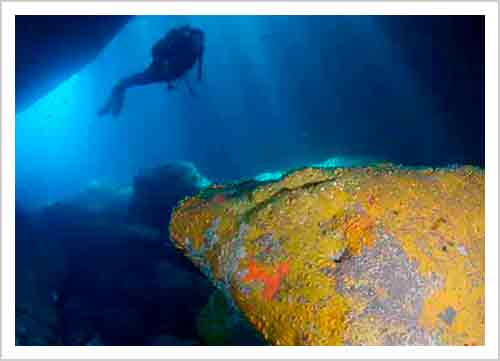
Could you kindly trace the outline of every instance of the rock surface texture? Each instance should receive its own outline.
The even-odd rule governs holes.
[[[306,168],[294,171],[273,182],[254,181],[225,185],[213,185],[196,196],[183,200],[173,213],[170,226],[171,239],[225,294],[230,303],[241,311],[270,344],[277,345],[482,345],[484,341],[484,171],[474,167],[432,168],[402,168],[387,163],[370,167],[346,168]]]

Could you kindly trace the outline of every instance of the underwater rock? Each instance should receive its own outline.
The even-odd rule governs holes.
[[[69,248],[68,252],[71,263],[69,274],[61,288],[61,301],[58,308],[60,320],[64,330],[64,344],[83,344],[86,335],[99,334],[101,342],[105,345],[147,345],[151,337],[165,332],[177,337],[192,339],[196,338],[195,325],[196,317],[208,298],[213,288],[194,266],[188,267],[186,260],[182,258],[168,242],[167,234],[163,239],[152,237],[145,231],[118,224],[109,224],[107,228],[98,222],[93,224],[89,221],[88,226],[72,227],[73,232],[68,231],[62,234]],[[86,240],[91,235],[91,241]]]
[[[198,332],[204,344],[211,346],[258,346],[266,344],[258,332],[245,318],[240,311],[228,302],[225,295],[220,290],[215,290],[205,306],[201,311],[196,322]]]
[[[194,197],[182,201],[172,214],[170,233],[175,245],[223,291],[229,302],[237,306],[268,342],[274,345],[482,345],[484,339],[484,170],[467,166],[450,168],[405,168],[387,164],[352,168],[307,168],[291,172],[278,181],[224,185],[213,185]]]
[[[32,214],[27,214],[16,207],[16,339],[18,345],[83,345],[97,342],[104,345],[148,345],[151,338],[161,334],[168,334],[182,339],[197,340],[196,325],[197,316],[215,287],[170,243],[167,233],[145,225],[123,223],[122,217],[109,216],[118,214],[113,208],[122,202],[115,202],[115,196],[108,198],[106,189],[102,198],[99,192],[92,192],[56,203]],[[106,205],[97,209],[86,206],[93,203],[90,194],[97,194],[96,202]]]
[[[172,209],[179,201],[185,197],[193,195],[209,184],[208,180],[202,176],[192,164],[181,162],[174,162],[164,166],[148,170],[143,174],[136,176],[134,180],[133,193],[129,209],[129,215],[131,220],[154,227],[166,233],[168,225],[168,220]]]
[[[79,71],[87,64],[93,61],[98,54],[129,21],[130,16],[43,16],[17,15],[16,20],[15,42],[16,50],[16,112],[20,112],[26,109],[33,103],[56,87],[60,83]]]
[[[85,345],[86,346],[103,346],[103,345],[100,339],[96,334],[95,336],[88,341]]]
[[[55,299],[61,282],[67,271],[67,261],[66,254],[57,240],[46,241],[41,235],[40,228],[36,226],[35,216],[23,210],[17,203],[15,210],[16,220],[15,229],[16,233],[15,266],[15,327],[16,345],[28,346],[55,345],[61,344],[61,340]]]
[[[188,339],[178,338],[178,337],[167,334],[162,334],[151,339],[148,344],[152,346],[195,346],[199,345],[199,341],[194,339]]]
[[[127,208],[132,195],[132,187],[129,186],[121,187],[109,184],[95,180],[89,183],[84,189],[73,196],[59,202],[65,205],[72,206],[81,210],[97,216],[101,219],[105,219],[108,221],[124,221],[128,213]]]

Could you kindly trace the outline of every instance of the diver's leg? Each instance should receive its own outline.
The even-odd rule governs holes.
[[[103,116],[111,112],[111,110],[117,101],[118,94],[116,94],[114,90],[117,88],[114,88],[105,105],[100,108],[97,114],[99,116]],[[121,101],[123,102],[123,98]]]
[[[119,89],[123,91],[131,87],[135,86],[139,86],[151,84],[160,80],[155,76],[155,73],[151,70],[151,66],[145,71],[125,78],[120,81],[117,86]]]
[[[112,92],[105,105],[99,110],[98,115],[101,116],[111,112],[114,117],[118,116],[122,109],[124,101],[125,95],[125,91],[129,88],[135,86],[139,86],[151,84],[160,80],[158,78],[156,75],[156,70],[154,64],[151,64],[144,72],[133,75],[120,80],[118,84],[114,86]]]

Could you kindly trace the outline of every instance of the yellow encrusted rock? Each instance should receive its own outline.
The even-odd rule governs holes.
[[[182,202],[173,213],[170,230],[172,240],[225,294],[232,306],[237,307],[272,345],[482,345],[484,339],[484,170],[471,167],[409,169],[386,164],[376,166],[353,168],[306,168],[292,172],[273,182],[252,181],[224,186],[214,185],[199,194]]]

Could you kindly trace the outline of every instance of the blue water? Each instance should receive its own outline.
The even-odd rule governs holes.
[[[214,181],[224,181],[256,176],[260,173],[322,161],[331,157],[368,156],[405,163],[424,164],[461,162],[470,145],[457,140],[456,129],[450,128],[450,112],[436,107],[433,90],[423,80],[439,76],[430,66],[425,73],[405,61],[405,49],[389,35],[379,18],[367,16],[308,17],[256,16],[170,17],[147,16],[133,18],[95,60],[24,112],[16,114],[16,170],[17,200],[28,206],[39,206],[73,193],[94,180],[126,185],[141,169],[157,166],[172,160],[192,161],[202,173]],[[142,70],[150,63],[150,48],[169,28],[186,23],[202,28],[206,33],[205,79],[199,84],[191,74],[194,97],[181,82],[176,91],[167,92],[164,84],[133,88],[128,92],[123,113],[118,119],[96,117],[95,113],[120,78]]]

